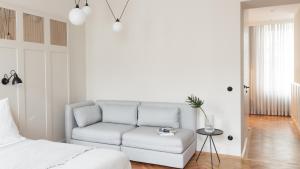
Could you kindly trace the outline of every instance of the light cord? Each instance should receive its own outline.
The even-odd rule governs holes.
[[[127,7],[130,0],[127,0],[127,1],[123,10],[119,18],[120,21],[121,19],[122,18],[125,11]]]
[[[108,1],[109,0],[106,0],[106,2],[108,6],[111,13],[115,20],[117,20],[117,19]]]
[[[81,0],[76,1],[78,0],[73,0],[75,1],[75,5],[78,6],[79,6]]]
[[[110,4],[109,4],[108,0],[106,0],[106,2],[112,15],[113,16],[115,21],[120,21],[124,14],[130,0],[127,0],[125,5],[119,18],[117,18],[112,9]]]

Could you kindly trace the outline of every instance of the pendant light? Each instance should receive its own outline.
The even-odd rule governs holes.
[[[112,28],[114,32],[118,32],[122,31],[123,27],[123,23],[122,25],[121,20],[127,7],[130,0],[127,0],[122,12],[120,16],[121,17],[116,17],[116,16],[113,11],[108,1],[109,0],[106,0],[106,2],[113,17],[114,17],[115,23],[114,23]]]
[[[75,0],[75,8],[72,9],[69,13],[69,18],[70,22],[74,25],[81,25],[85,22],[86,18],[86,13],[81,9],[79,7],[80,0],[77,1]]]
[[[82,11],[87,15],[85,16],[89,16],[91,14],[92,10],[87,1],[88,0],[86,0],[85,5],[86,6],[82,7]]]
[[[115,23],[113,25],[113,31],[116,32],[120,32],[122,30],[123,26],[119,19],[117,19]]]

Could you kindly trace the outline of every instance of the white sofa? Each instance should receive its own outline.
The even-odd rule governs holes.
[[[146,102],[124,101],[110,101],[100,100],[98,101],[88,101],[67,105],[66,104],[65,120],[66,140],[68,143],[92,146],[103,148],[109,148],[125,152],[129,156],[130,160],[167,166],[178,168],[184,168],[195,152],[196,150],[196,136],[195,132],[196,126],[196,113],[188,105],[179,103],[162,103]],[[160,136],[156,133],[159,127],[172,127],[176,128],[176,132],[175,136]]]

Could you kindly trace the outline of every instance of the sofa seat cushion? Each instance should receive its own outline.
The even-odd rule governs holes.
[[[90,142],[107,144],[114,145],[121,145],[122,135],[126,132],[135,128],[135,126],[129,125],[120,124],[106,123],[101,122],[82,128],[74,128],[72,132],[72,138],[76,140],[85,141]]]
[[[193,131],[192,130],[184,129],[176,129],[177,132],[176,132],[175,136],[162,136],[158,135],[158,127],[139,127],[123,134],[122,141],[122,146],[138,148],[151,150],[171,153],[175,153],[179,154],[184,152],[192,143],[195,139],[195,135]]]

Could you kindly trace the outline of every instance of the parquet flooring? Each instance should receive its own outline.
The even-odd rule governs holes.
[[[221,164],[213,166],[216,169],[300,169],[300,133],[292,122],[291,118],[279,117],[251,116],[249,119],[249,126],[251,129],[249,140],[248,154],[246,156],[244,160],[238,157],[223,155],[221,155]],[[190,161],[184,169],[210,169],[210,157],[208,153],[203,153],[196,163],[196,154]],[[132,163],[133,169],[172,169],[172,168],[155,165],[133,162]],[[217,161],[214,162],[217,164]]]

